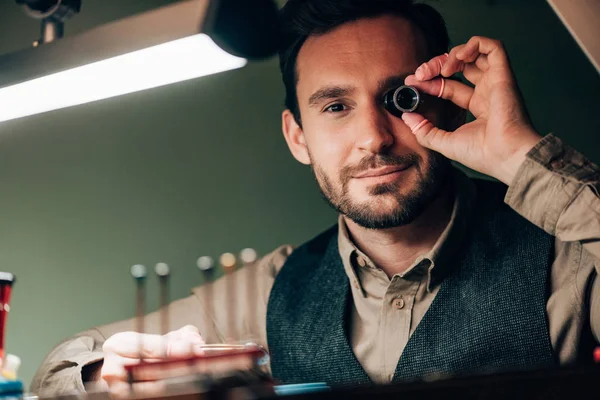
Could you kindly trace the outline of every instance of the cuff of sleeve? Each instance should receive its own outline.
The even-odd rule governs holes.
[[[74,374],[75,384],[77,391],[81,392],[85,392],[85,386],[82,377],[82,369],[86,366],[103,360],[104,356],[103,352],[94,352],[81,357],[76,357],[70,360],[78,365],[74,368]]]
[[[599,170],[581,154],[563,143],[558,137],[551,134],[541,139],[538,143],[527,155],[510,185],[505,198],[505,202],[518,213],[550,234],[556,235],[556,229],[559,218],[565,209],[573,200],[582,187],[590,183],[598,184]]]
[[[40,397],[45,397],[49,398],[67,394],[80,393],[85,393],[85,387],[82,378],[82,370],[84,366],[103,360],[103,352],[89,352],[83,355],[73,357],[53,363],[49,364],[46,372],[40,377],[39,381],[32,383],[31,390]]]

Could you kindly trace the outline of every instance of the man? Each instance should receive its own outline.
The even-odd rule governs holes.
[[[280,56],[287,106],[282,115],[283,134],[295,159],[311,166],[325,198],[340,213],[339,224],[293,251],[288,246],[278,249],[253,266],[239,270],[235,279],[259,279],[261,289],[256,321],[242,315],[238,321],[238,338],[252,338],[269,347],[273,377],[286,383],[320,381],[337,384],[386,383],[438,374],[459,374],[524,369],[587,362],[600,331],[599,285],[595,279],[600,263],[600,169],[552,135],[542,138],[531,126],[501,42],[477,36],[447,53],[448,38],[443,20],[432,8],[406,0],[289,0],[283,12],[287,34]],[[83,388],[83,381],[101,378],[115,394],[127,389],[123,365],[139,361],[138,337],[130,320],[86,331],[54,348],[35,377],[31,390],[45,394]],[[218,312],[211,321],[202,307],[203,288],[196,288],[192,296],[170,304],[172,332],[165,337],[145,335],[143,357],[149,358],[175,357],[201,351],[203,343],[223,341],[227,316]],[[416,87],[426,97],[415,113],[394,114],[384,105],[383,96],[404,83]],[[450,166],[451,159],[509,185],[470,179]],[[135,388],[152,392],[160,382],[137,382]],[[211,292],[223,296],[224,279],[214,282]],[[474,87],[449,78],[460,71]],[[158,316],[152,313],[145,322],[156,331]],[[465,124],[463,110],[469,110],[476,120]]]

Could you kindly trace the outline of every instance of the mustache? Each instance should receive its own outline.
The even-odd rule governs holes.
[[[421,157],[416,154],[413,153],[402,155],[378,154],[364,158],[357,164],[343,167],[340,175],[342,183],[346,183],[354,176],[366,170],[390,166],[400,166],[416,164],[420,161]]]

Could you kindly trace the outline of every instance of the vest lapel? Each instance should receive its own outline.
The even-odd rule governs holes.
[[[333,384],[346,384],[371,383],[367,375],[353,353],[347,338],[346,331],[348,302],[351,296],[349,281],[345,273],[338,250],[336,227],[312,243],[297,250],[287,259],[286,266],[279,274],[270,295],[267,317],[267,331],[273,377],[286,383],[295,383],[323,381]]]
[[[370,379],[356,358],[348,340],[348,312],[351,299],[349,280],[345,272],[339,253],[336,236],[331,241],[318,273],[320,282],[331,290],[321,291],[321,300],[314,305],[320,308],[321,315],[325,315],[325,320],[319,325],[328,327],[320,333],[322,333],[320,346],[314,357],[315,362],[323,366],[326,370],[331,371],[331,380],[338,380],[340,384],[362,384],[371,383]],[[316,336],[320,332],[315,332]]]

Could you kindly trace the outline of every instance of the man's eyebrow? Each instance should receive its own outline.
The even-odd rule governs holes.
[[[326,100],[333,99],[350,95],[355,91],[355,88],[348,86],[329,86],[321,88],[315,92],[309,97],[308,102],[309,106],[312,107],[316,106]]]

